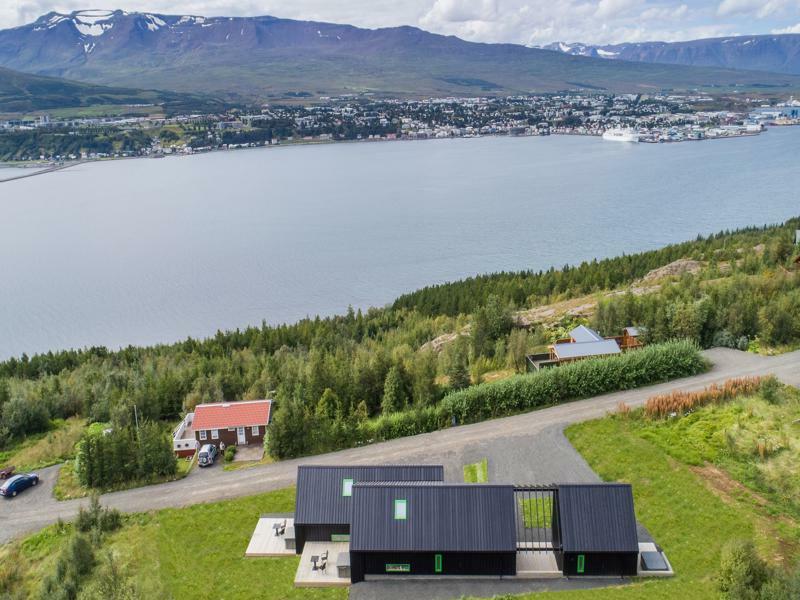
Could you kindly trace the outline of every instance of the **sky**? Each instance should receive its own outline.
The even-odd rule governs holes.
[[[241,16],[270,15],[287,18],[345,23],[369,28],[403,25],[412,25],[438,33],[455,35],[471,41],[512,43],[539,45],[556,41],[581,42],[597,44],[656,40],[673,41],[722,36],[773,33],[800,33],[800,0],[361,0],[119,0],[117,5],[100,4],[114,0],[0,0],[0,28],[12,27],[30,22],[50,11],[66,12],[84,9],[122,9],[130,11],[211,16]]]

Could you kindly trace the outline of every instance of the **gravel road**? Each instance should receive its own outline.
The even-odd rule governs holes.
[[[603,416],[622,400],[631,406],[641,405],[650,395],[677,390],[693,390],[733,377],[774,374],[787,383],[800,387],[800,351],[773,357],[766,357],[725,349],[712,349],[704,353],[715,365],[708,373],[638,389],[614,393],[552,407],[524,414],[322,455],[234,471],[225,471],[220,467],[194,470],[183,480],[103,495],[103,504],[128,512],[184,506],[265,492],[293,485],[298,464],[381,463],[433,463],[445,465],[445,476],[448,481],[462,481],[462,465],[487,458],[491,481],[515,483],[539,483],[596,481],[597,477],[582,458],[567,441],[562,432],[565,425]],[[16,498],[0,503],[0,544],[19,535],[37,530],[57,520],[72,518],[85,500],[60,502],[51,497],[59,466],[39,471],[43,483]]]

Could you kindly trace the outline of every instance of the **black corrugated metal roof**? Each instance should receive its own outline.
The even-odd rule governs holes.
[[[354,551],[478,552],[516,552],[514,489],[511,485],[454,484],[374,483],[354,486],[350,547]],[[395,500],[406,500],[406,520],[395,520],[394,513]]]
[[[638,541],[633,499],[631,486],[627,484],[569,484],[558,486],[558,504],[562,546],[565,552],[638,552]]]
[[[352,497],[342,496],[343,479],[352,479],[355,483],[375,481],[444,481],[444,470],[442,465],[327,466],[303,465],[298,467],[295,523],[300,525],[307,524],[333,525],[338,524],[349,524]]]

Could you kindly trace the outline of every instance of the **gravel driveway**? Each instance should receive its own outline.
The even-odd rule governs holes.
[[[462,481],[462,465],[488,458],[490,481],[517,483],[536,483],[596,481],[597,477],[561,433],[566,425],[603,416],[621,400],[632,406],[641,405],[650,395],[677,390],[693,390],[733,377],[774,374],[787,383],[800,387],[800,351],[775,357],[766,357],[725,349],[713,349],[704,353],[715,365],[708,373],[639,389],[624,391],[560,405],[524,414],[307,458],[287,461],[236,471],[225,471],[220,468],[193,470],[187,478],[178,481],[103,495],[103,504],[128,512],[184,506],[265,492],[293,485],[298,464],[381,463],[436,463],[445,465],[445,476],[448,481]],[[51,496],[58,466],[40,471],[44,484],[0,505],[0,543],[55,522],[57,518],[71,519],[85,500],[58,502]]]

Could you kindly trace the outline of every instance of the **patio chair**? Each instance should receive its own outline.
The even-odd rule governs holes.
[[[278,529],[278,535],[284,535],[286,531],[287,524],[287,520],[284,519],[282,523],[280,525]]]
[[[326,551],[322,556],[321,554],[319,561],[317,565],[317,570],[324,572],[326,572],[327,563],[328,559],[328,551]]]

